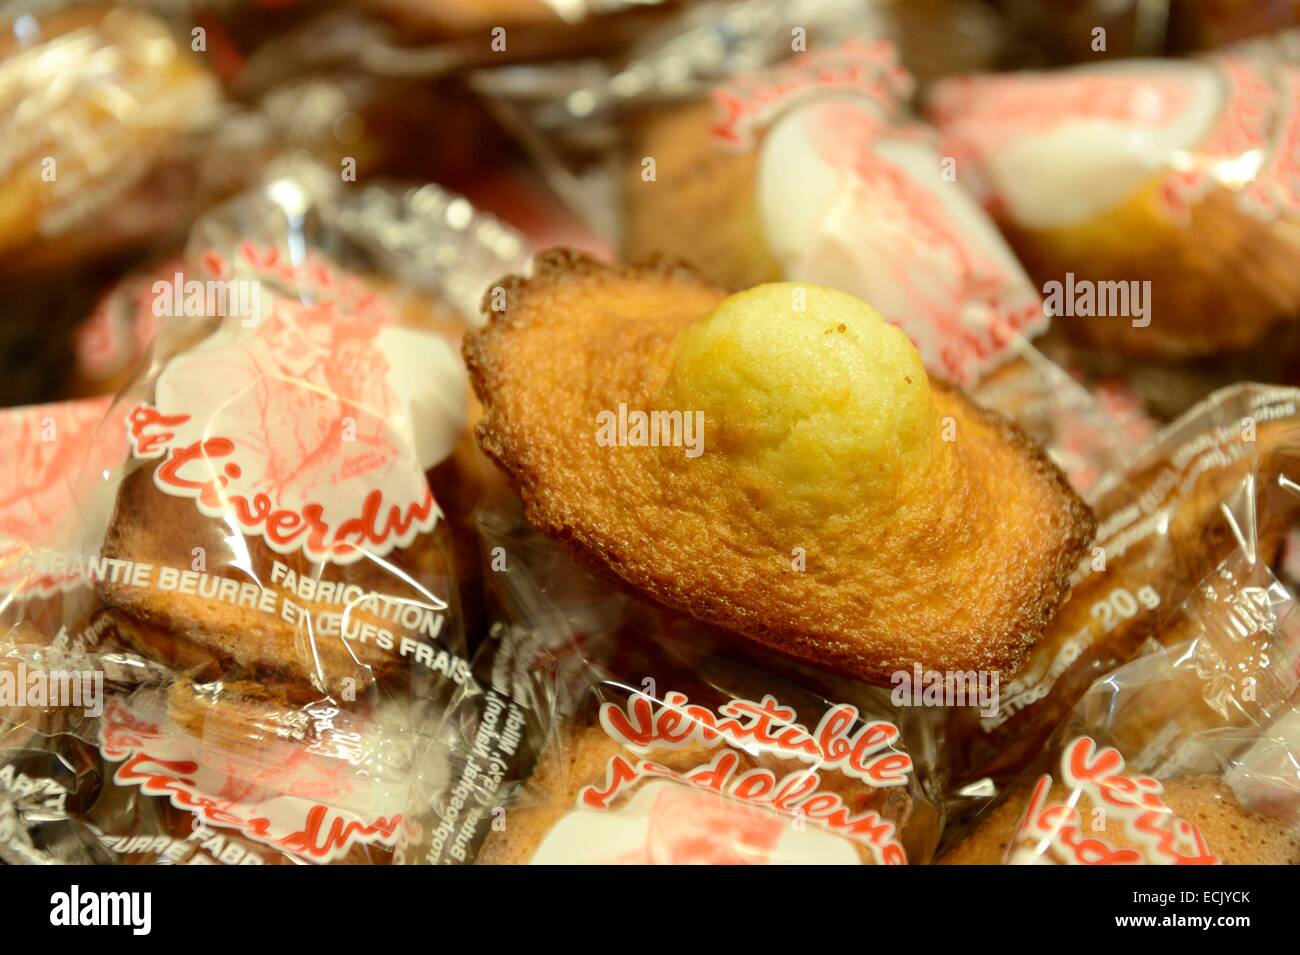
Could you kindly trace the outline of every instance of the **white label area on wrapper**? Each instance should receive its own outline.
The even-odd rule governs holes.
[[[261,536],[276,553],[304,552],[312,561],[348,563],[367,553],[380,556],[432,529],[440,514],[423,473],[451,453],[464,424],[466,394],[465,371],[447,344],[436,335],[397,326],[386,309],[368,308],[350,312],[329,301],[306,304],[276,295],[269,310],[252,329],[231,318],[207,340],[172,359],[158,376],[153,404],[138,404],[129,414],[130,435],[137,458],[162,459],[154,474],[155,485],[165,493],[192,498],[204,516],[236,521],[242,533]]]
[[[971,135],[960,140],[975,143],[981,173],[988,178],[987,185],[1013,220],[1029,228],[1050,228],[1077,224],[1120,204],[1152,180],[1170,171],[1179,156],[1191,162],[1194,147],[1207,136],[1222,106],[1222,88],[1212,69],[1204,64],[1187,62],[1155,65],[1099,64],[1067,72],[1023,78],[977,78],[970,102],[979,113],[957,115],[956,128],[969,125]]]
[[[658,781],[643,785],[622,807],[606,812],[577,809],[567,814],[550,830],[531,860],[531,864],[859,864],[859,857],[851,842],[811,826],[796,829],[791,818],[748,806],[737,801],[670,782]]]
[[[950,148],[992,205],[1021,226],[1032,229],[1068,228],[1109,212],[1152,184],[1159,184],[1158,200],[1171,216],[1184,218],[1188,207],[1218,185],[1235,191],[1239,208],[1266,220],[1297,209],[1295,118],[1292,70],[1259,56],[1230,54],[1199,62],[1143,61],[1100,64],[1056,73],[964,78],[947,82],[935,97],[934,111]]]
[[[105,757],[119,764],[112,775],[116,785],[138,787],[146,795],[165,798],[177,809],[194,814],[198,826],[232,831],[305,861],[325,863],[343,858],[357,845],[395,846],[401,838],[411,838],[416,826],[402,814],[410,793],[404,780],[384,783],[344,761],[312,755],[305,746],[287,744],[275,750],[263,750],[257,760],[204,745],[169,723],[164,699],[140,693],[128,703],[115,699],[107,704],[100,730],[100,747]]]
[[[1048,323],[1039,295],[978,203],[959,184],[944,177],[939,153],[920,130],[884,128],[868,104],[842,98],[811,101],[780,118],[768,131],[760,147],[758,197],[765,238],[789,280],[825,284],[857,295],[902,329],[916,345],[927,367],[960,384],[969,385],[1009,356],[1011,342],[1043,332]]]

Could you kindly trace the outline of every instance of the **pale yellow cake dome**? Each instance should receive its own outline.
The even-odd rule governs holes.
[[[683,334],[669,375],[665,397],[674,408],[704,412],[705,453],[723,455],[745,476],[743,482],[833,506],[836,501],[888,496],[904,474],[925,470],[939,427],[930,386],[919,354],[903,332],[884,321],[873,308],[849,294],[809,283],[768,283],[728,297]]]

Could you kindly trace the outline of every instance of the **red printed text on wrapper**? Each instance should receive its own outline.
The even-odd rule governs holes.
[[[854,812],[838,793],[820,790],[821,772],[838,772],[877,788],[905,786],[913,767],[910,756],[893,748],[900,735],[896,726],[885,721],[860,722],[857,708],[844,704],[828,711],[814,730],[797,723],[795,711],[768,695],[759,702],[735,698],[715,711],[689,701],[685,694],[673,690],[660,702],[635,693],[624,707],[612,702],[601,705],[600,724],[611,739],[634,753],[697,746],[721,749],[710,761],[687,771],[678,771],[650,759],[633,759],[619,753],[609,760],[604,781],[584,787],[578,794],[579,807],[603,812],[643,779],[669,780],[781,814],[806,818],[809,823],[865,844],[880,863],[905,864],[906,855],[892,823],[871,810]],[[741,770],[741,752],[759,753],[803,766],[781,776],[763,767]]]
[[[381,337],[396,321],[365,283],[338,277],[324,264],[284,265],[275,252],[246,244],[240,248],[241,267],[311,291],[299,299],[276,295],[270,314],[261,318],[255,330],[219,331],[208,340],[173,358],[158,376],[153,403],[137,403],[127,414],[128,433],[136,458],[159,460],[152,479],[160,491],[192,499],[204,516],[236,521],[242,532],[262,537],[269,548],[284,555],[301,549],[312,561],[345,563],[407,545],[433,527],[440,515],[415,452],[413,437],[392,423],[406,411],[390,378],[390,356],[381,345]],[[229,275],[231,264],[209,252],[203,266],[215,276]]]
[[[780,114],[808,100],[829,95],[847,94],[866,99],[875,109],[882,124],[897,113],[911,95],[914,81],[899,63],[893,45],[883,40],[868,44],[851,40],[827,50],[804,54],[769,69],[736,77],[712,92],[717,118],[711,128],[712,137],[717,145],[744,150],[752,148],[757,134]]]
[[[112,779],[120,786],[137,786],[145,795],[166,798],[176,809],[194,814],[196,827],[231,829],[249,839],[308,862],[325,863],[340,860],[358,845],[396,846],[400,838],[418,836],[418,827],[400,813],[383,814],[358,808],[368,800],[357,789],[365,784],[340,761],[315,760],[301,747],[292,748],[287,759],[273,764],[239,759],[198,743],[179,730],[135,711],[120,700],[111,700],[105,710],[99,743],[106,758],[119,763]]]
[[[1090,737],[1080,737],[1067,746],[1061,757],[1061,780],[1069,794],[1063,802],[1051,802],[1052,777],[1044,774],[1037,783],[1013,845],[1012,862],[1031,856],[1033,860],[1085,865],[1148,864],[1204,865],[1218,863],[1197,826],[1176,816],[1163,798],[1163,785],[1152,777],[1124,774],[1125,760],[1115,748],[1099,747]],[[1086,796],[1093,810],[1102,812],[1106,818],[1118,818],[1131,845],[1117,847],[1104,839],[1105,833],[1093,831],[1078,809],[1079,795]]]

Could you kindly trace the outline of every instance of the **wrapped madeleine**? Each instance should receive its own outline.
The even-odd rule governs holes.
[[[1011,340],[1032,337],[1047,327],[1039,296],[977,203],[945,168],[931,129],[907,121],[905,103],[913,84],[888,43],[850,43],[797,56],[769,70],[739,76],[713,89],[713,101],[666,107],[634,122],[622,179],[625,253],[633,260],[657,253],[684,259],[733,291],[780,278],[835,287],[869,301],[914,341],[929,369],[960,385],[970,385],[1007,357]]]
[[[0,771],[20,772],[59,806],[33,805],[0,791],[0,810],[14,823],[0,832],[0,858],[65,862],[382,863],[411,861],[431,835],[429,805],[445,778],[448,755],[436,738],[443,708],[470,676],[464,601],[474,575],[461,570],[449,502],[470,509],[481,490],[465,432],[469,384],[456,350],[465,324],[450,292],[488,260],[494,273],[517,262],[517,238],[433,187],[403,193],[377,186],[347,193],[311,168],[284,166],[266,183],[200,219],[179,263],[124,283],[113,300],[127,329],[147,311],[135,375],[116,397],[69,405],[79,429],[118,436],[116,445],[95,456],[76,441],[40,443],[46,418],[51,436],[65,426],[53,411],[40,408],[13,420],[17,430],[32,429],[30,507],[4,515],[5,534],[67,517],[74,528],[63,566],[44,558],[16,581],[64,596],[44,607],[52,649],[30,644],[27,618],[0,632],[0,661],[52,660],[54,651],[83,654],[108,684],[93,711],[36,705],[48,737],[0,739]],[[75,606],[45,569],[65,566],[79,598]],[[423,286],[408,286],[398,267],[421,270]],[[55,473],[60,451],[81,465]],[[31,599],[4,604],[31,617]],[[0,570],[14,575],[6,538]],[[63,487],[65,470],[89,472]]]
[[[621,595],[565,559],[558,546],[527,526],[516,511],[495,511],[482,522],[485,544],[509,552],[507,565],[491,578],[500,622],[475,659],[475,682],[449,718],[466,758],[455,761],[456,780],[436,807],[441,820],[430,862],[473,860],[488,864],[851,864],[922,864],[931,859],[941,823],[933,797],[931,727],[890,702],[887,689],[855,687],[848,695],[814,684],[721,631]]]
[[[1284,35],[1201,60],[1116,62],[1055,72],[973,76],[942,82],[930,98],[930,112],[961,175],[976,188],[1037,282],[1060,327],[1080,343],[1131,358],[1177,361],[1247,349],[1300,315],[1300,281],[1294,268],[1300,207],[1295,175],[1300,109],[1295,98],[1296,38]]]
[[[953,778],[961,786],[990,776],[1001,783],[1011,778],[1041,752],[1042,745],[1096,679],[1140,654],[1154,640],[1165,644],[1190,639],[1189,629],[1173,616],[1223,562],[1232,559],[1263,567],[1280,565],[1286,540],[1300,512],[1300,500],[1288,490],[1296,472],[1300,441],[1296,415],[1300,390],[1245,384],[1220,392],[1162,431],[1121,473],[1115,475],[1091,497],[1099,525],[1096,542],[1071,574],[1071,592],[1018,672],[1004,684],[996,714],[954,713],[954,738],[962,741],[952,749]],[[1157,707],[1168,697],[1147,696]],[[1251,586],[1239,579],[1236,588]]]
[[[675,103],[629,118],[620,179],[624,252],[633,258],[655,254],[686,260],[719,284],[734,290],[775,280],[810,282],[846,291],[872,304],[915,344],[928,372],[969,390],[978,402],[1011,418],[1047,450],[1081,491],[1136,444],[1097,400],[1030,344],[1049,324],[1039,293],[973,195],[959,181],[952,160],[941,152],[934,130],[909,118],[904,106],[913,86],[889,43],[852,41],[800,54],[768,69],[740,74],[712,88],[712,102]]]
[[[0,247],[7,271],[57,265],[139,243],[186,225],[195,200],[194,161],[200,137],[211,130],[222,111],[220,87],[205,65],[178,42],[163,23],[148,13],[127,8],[86,7],[12,18],[0,36],[0,138],[7,144],[0,158]]]
[[[950,864],[1300,864],[1300,837],[1296,809],[1300,799],[1296,721],[1296,663],[1300,656],[1300,632],[1294,599],[1264,568],[1238,554],[1223,563],[1176,613],[1162,638],[1164,647],[1098,678],[1055,734],[1041,775],[1023,774],[1004,803],[988,812],[971,834],[958,842],[941,860]]]

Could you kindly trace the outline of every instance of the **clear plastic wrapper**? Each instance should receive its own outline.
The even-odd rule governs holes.
[[[1300,392],[1287,388],[1245,384],[1220,392],[1157,435],[1123,472],[1108,476],[1093,492],[1092,503],[1100,524],[1095,544],[1074,575],[1072,593],[1016,675],[1003,685],[996,714],[954,713],[950,756],[957,803],[968,796],[978,802],[988,795],[987,782],[1003,785],[1038,755],[1045,740],[1095,680],[1141,653],[1151,642],[1180,642],[1187,637],[1168,621],[1206,576],[1227,559],[1239,559],[1262,568],[1285,566],[1286,544],[1300,510],[1300,500],[1294,492],[1300,435],[1296,415]]]
[[[1300,639],[1294,596],[1259,562],[1238,551],[1205,578],[1164,625],[1158,649],[1096,680],[1055,734],[1036,770],[1022,776],[1011,795],[944,859],[955,863],[1070,864],[1300,864],[1300,737],[1296,737],[1296,694]]]
[[[888,40],[900,48],[908,69],[924,77],[968,70],[976,63],[991,65],[1001,42],[997,14],[981,4],[950,0],[895,2],[891,0],[785,0],[719,0],[692,4],[657,30],[647,31],[627,49],[603,62],[590,60],[480,70],[473,79],[476,88],[493,95],[521,121],[560,147],[588,147],[611,135],[610,123],[625,113],[661,103],[701,96],[711,85],[731,75],[751,71],[782,60],[794,50],[808,51],[833,45],[853,36],[868,41]]]
[[[97,302],[89,317],[78,326],[73,337],[75,369],[70,390],[76,396],[113,395],[125,385],[147,353],[157,329],[158,316],[154,314],[155,282],[171,282],[184,266],[179,256],[155,267],[138,270],[125,277]]]
[[[482,109],[470,98],[440,88],[338,71],[309,77],[292,74],[275,89],[222,89],[216,76],[240,58],[207,10],[44,4],[7,13],[0,120],[9,142],[0,163],[10,174],[0,195],[0,236],[11,293],[0,306],[0,359],[11,371],[0,385],[0,404],[26,404],[116,390],[125,382],[124,368],[135,332],[114,328],[122,312],[100,317],[84,335],[76,330],[127,269],[147,274],[177,255],[193,222],[207,207],[255,183],[275,158],[304,152],[355,180],[378,172],[441,181],[461,174],[501,142]]]
[[[1238,355],[1237,379],[1268,375],[1270,380],[1289,380],[1300,294],[1293,268],[1297,209],[1296,136],[1300,123],[1296,35],[1283,33],[1196,60],[1133,60],[1045,73],[975,76],[943,81],[930,98],[930,114],[941,130],[945,152],[996,218],[1057,317],[1055,324],[1104,370],[1125,370],[1117,362],[1176,363],[1201,359],[1218,367]]]
[[[1023,94],[1015,76],[954,80],[931,99],[939,129],[909,112],[918,81],[955,67],[954,36],[973,36],[965,69],[987,63],[1002,40],[991,5],[958,2],[710,3],[442,6],[375,0],[406,37],[361,12],[334,9],[265,35],[222,75],[247,108],[224,106],[212,76],[191,77],[183,46],[141,10],[44,14],[10,32],[35,50],[0,58],[0,76],[78,42],[159,116],[102,124],[101,84],[73,80],[50,114],[104,140],[76,156],[85,208],[36,208],[12,181],[14,223],[39,220],[15,266],[60,265],[161,237],[134,204],[179,227],[215,196],[264,174],[256,187],[201,217],[181,254],[152,258],[109,291],[76,340],[78,402],[0,411],[12,448],[0,511],[0,863],[534,863],[1300,862],[1299,634],[1291,588],[1300,577],[1300,389],[1241,384],[1218,393],[1157,435],[1124,380],[1091,389],[1068,371],[1077,355],[1151,360],[1175,371],[1228,354],[1286,376],[1293,289],[1297,43],[1288,35],[1197,61],[1129,62],[1044,80],[1049,93]],[[623,47],[627,23],[656,21],[615,60],[483,68],[472,79],[560,193],[633,260],[678,257],[694,265],[611,265],[562,249],[527,263],[525,238],[439,186],[339,185],[339,157],[373,170],[406,153],[423,179],[421,130],[464,141],[469,166],[494,142],[456,111],[433,113],[450,71],[565,52],[570,14],[591,29],[579,46]],[[1108,327],[1072,313],[1078,282],[1155,278],[1150,327],[1120,316]],[[913,666],[1002,679],[987,707],[900,699],[885,682]],[[856,345],[804,366],[772,317],[802,311],[808,291],[866,301],[915,345],[852,300],[817,298],[815,316]],[[1037,157],[1057,216],[1094,206],[1104,225],[1025,225],[1014,189],[1043,185],[1002,165],[1004,147]],[[590,450],[630,408],[667,428],[634,463]],[[672,412],[634,410],[670,397],[699,417],[698,444],[674,445]],[[131,45],[142,37],[177,74],[139,78]],[[792,286],[739,302],[726,292],[785,280]],[[163,186],[203,181],[176,213]],[[268,160],[301,145],[325,166]],[[510,46],[496,58],[486,31],[500,19]],[[1071,131],[1048,147],[1028,142],[1059,122]],[[13,110],[16,150],[33,141]]]
[[[112,401],[103,398],[0,410],[0,433],[9,452],[0,463],[5,493],[0,502],[0,635],[13,624],[23,623],[28,641],[41,633],[52,638],[62,625],[80,623],[93,605],[83,563],[65,549],[69,540],[76,536],[85,517],[84,501],[77,492],[83,469],[98,473],[118,465],[126,448],[125,428],[120,421],[104,418]]]
[[[308,3],[269,23],[258,17],[225,20],[231,25],[229,84],[240,96],[256,95],[302,78],[328,76],[422,84],[453,80],[468,69],[573,56],[601,56],[624,47],[680,10],[682,5],[668,0],[602,0],[598,3],[501,2],[489,4],[411,0],[368,0],[359,4]],[[465,102],[463,91],[455,95]]]
[[[970,390],[978,402],[1009,417],[1032,439],[1048,450],[1072,483],[1089,501],[1104,483],[1123,468],[1154,433],[1158,425],[1147,412],[1141,398],[1122,380],[1089,385],[1041,353],[1034,345],[1020,338],[1009,344],[1009,357]]]
[[[6,272],[56,266],[150,241],[190,220],[195,206],[197,156],[225,110],[220,87],[207,65],[170,32],[165,23],[146,12],[127,8],[72,7],[35,14],[8,13],[0,52],[0,138],[6,143],[0,162],[5,184],[0,203],[0,249],[4,250]]]
[[[7,14],[6,46],[0,48],[0,111],[9,147],[3,159],[9,172],[0,231],[9,274],[68,267],[88,260],[137,252],[167,252],[180,244],[197,215],[213,203],[251,185],[267,162],[296,150],[360,176],[377,169],[446,181],[494,148],[490,122],[470,97],[455,89],[350,70],[331,61],[319,67],[276,52],[273,31],[234,40],[211,10],[70,4]],[[327,47],[326,37],[306,30],[304,43]],[[425,163],[418,171],[399,167],[417,153]],[[276,69],[271,82],[262,76],[264,66]],[[242,156],[238,165],[226,161],[231,153]]]
[[[527,243],[515,230],[480,212],[465,199],[432,184],[405,188],[382,183],[359,188],[356,198],[330,197],[330,228],[341,236],[356,236],[383,275],[379,284],[388,289],[397,278],[403,288],[395,290],[398,308],[418,307],[420,295],[431,296],[438,326],[453,332],[464,315],[473,322],[482,290],[501,267],[523,267]],[[74,335],[75,372],[69,389],[77,396],[115,393],[123,387],[148,352],[167,302],[157,291],[184,273],[185,259],[178,255],[126,275],[102,298]],[[280,169],[310,170],[310,179],[320,188],[322,169],[299,157],[271,162],[260,175],[264,183],[274,182]]]
[[[456,347],[465,322],[455,297],[491,257],[493,273],[516,263],[519,239],[463,202],[434,189],[339,191],[328,171],[287,166],[260,188],[210,213],[197,225],[178,271],[149,287],[158,327],[139,376],[113,401],[93,404],[102,418],[82,454],[48,464],[41,480],[62,490],[71,527],[50,528],[54,548],[86,600],[30,613],[18,605],[0,645],[8,669],[25,674],[0,746],[6,826],[0,854],[9,861],[242,862],[406,862],[422,851],[433,794],[444,781],[449,757],[439,737],[443,708],[470,671],[454,527],[429,481],[471,497],[458,460],[469,394]],[[387,265],[396,253],[426,270],[421,288],[407,287]],[[52,514],[45,497],[30,495],[17,510]],[[76,687],[81,701],[55,694]]]
[[[851,686],[851,699],[837,700],[743,649],[733,638],[609,590],[580,570],[510,510],[496,509],[480,517],[486,553],[499,569],[491,578],[499,622],[475,662],[477,681],[467,686],[452,715],[457,753],[468,753],[440,806],[439,853],[429,861],[475,860],[487,864],[701,864],[900,864],[927,860],[938,838],[940,819],[926,788],[933,785],[925,715],[891,706],[888,690]]]

